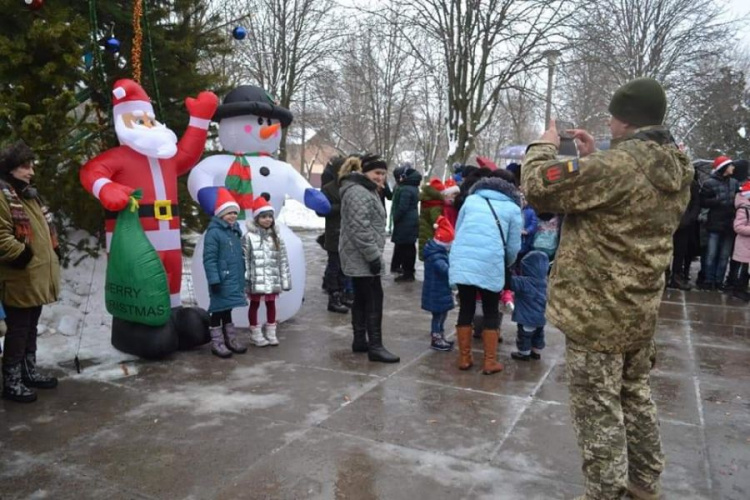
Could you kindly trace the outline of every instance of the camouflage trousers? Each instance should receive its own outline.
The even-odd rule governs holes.
[[[654,365],[656,351],[654,342],[642,349],[620,354],[611,354],[591,351],[569,340],[566,344],[566,371],[569,387],[572,419],[582,457],[587,500],[619,500],[625,492],[629,481],[642,489],[656,494],[660,491],[659,478],[664,468],[664,457],[661,446],[657,410],[651,396],[650,372]]]

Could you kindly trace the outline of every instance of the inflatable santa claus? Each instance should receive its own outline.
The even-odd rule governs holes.
[[[112,328],[112,344],[121,351],[147,358],[162,357],[180,348],[189,348],[209,341],[206,311],[181,307],[180,295],[182,266],[177,177],[186,173],[199,161],[205,145],[209,123],[218,105],[218,97],[210,92],[201,92],[197,98],[185,99],[190,118],[188,128],[179,142],[172,131],[156,120],[150,99],[142,87],[133,80],[125,79],[115,82],[113,89],[113,111],[116,134],[121,145],[104,152],[84,165],[80,173],[80,179],[85,189],[94,195],[105,208],[107,247],[109,251],[118,213],[129,205],[131,196],[137,188],[143,193],[137,208],[141,224],[149,241],[158,254],[166,272],[172,311],[171,320],[162,326],[154,326],[114,317]]]

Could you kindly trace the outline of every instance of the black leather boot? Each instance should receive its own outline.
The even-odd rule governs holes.
[[[387,350],[382,343],[382,309],[378,308],[378,310],[370,312],[367,317],[368,347],[368,359],[373,362],[396,363],[401,359]]]
[[[368,352],[367,329],[366,312],[363,304],[354,303],[351,310],[352,318],[353,336],[352,351],[356,353],[363,353]]]
[[[26,353],[25,357],[21,364],[22,379],[24,384],[28,387],[47,389],[57,388],[58,382],[57,378],[44,375],[37,371],[36,366],[36,358],[35,353]]]
[[[329,295],[327,310],[331,312],[341,313],[345,314],[349,311],[348,307],[343,304],[341,300],[341,292],[337,291],[335,292],[331,292]]]
[[[37,395],[23,383],[21,369],[22,362],[6,365],[4,361],[2,369],[3,381],[2,399],[18,402],[28,403],[36,401]]]

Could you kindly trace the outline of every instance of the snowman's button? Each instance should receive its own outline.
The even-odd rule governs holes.
[[[262,192],[260,196],[264,198],[265,200],[270,202],[271,199],[271,195],[269,193],[265,192],[263,194]]]
[[[260,172],[260,174],[264,176],[268,176],[270,174],[270,170],[266,167],[261,167]]]

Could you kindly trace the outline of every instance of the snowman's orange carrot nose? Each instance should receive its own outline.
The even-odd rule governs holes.
[[[260,137],[264,140],[268,139],[276,134],[280,128],[280,123],[276,123],[269,126],[265,126],[261,127],[260,133]]]

